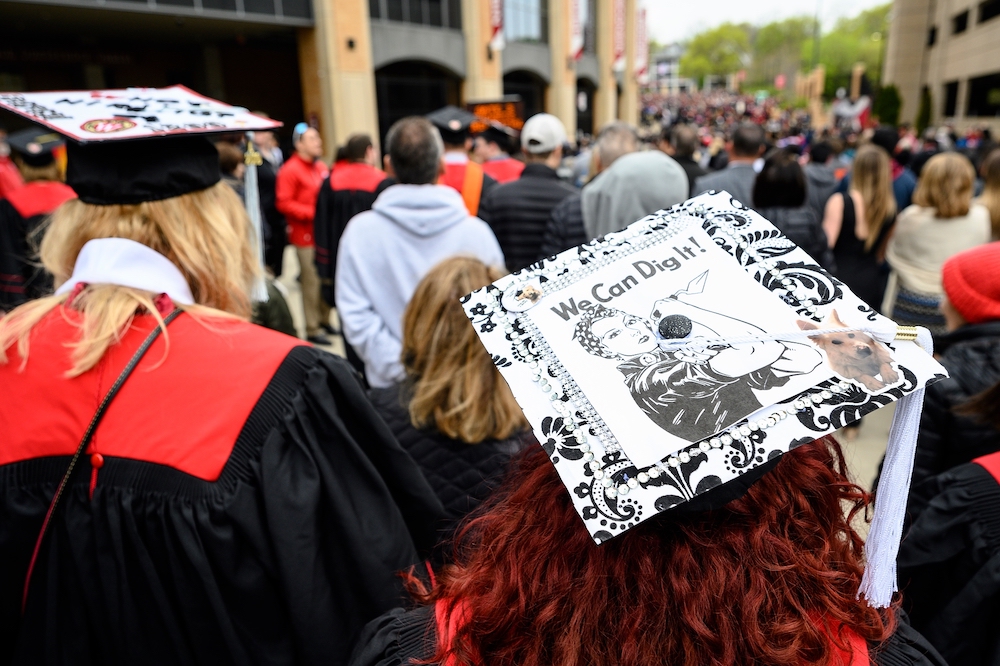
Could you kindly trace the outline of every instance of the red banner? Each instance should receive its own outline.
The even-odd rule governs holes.
[[[640,84],[644,84],[648,82],[648,53],[649,47],[646,26],[646,11],[644,7],[637,11],[636,23],[635,40],[634,73]]]
[[[617,72],[623,72],[626,67],[626,26],[627,22],[626,13],[626,0],[614,0],[613,11],[613,31],[612,56],[613,70]]]
[[[571,25],[570,42],[570,55],[574,60],[578,60],[583,54],[584,44],[584,33],[581,14],[581,2],[587,0],[570,0],[570,11],[571,15],[570,20]]]

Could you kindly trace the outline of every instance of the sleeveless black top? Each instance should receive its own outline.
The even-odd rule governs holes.
[[[894,220],[889,220],[883,225],[870,251],[865,248],[866,241],[856,238],[856,212],[852,196],[848,193],[842,193],[844,205],[841,230],[833,250],[836,265],[835,276],[843,282],[860,298],[876,311],[880,309],[888,278],[888,272],[884,267],[877,254],[892,226]]]

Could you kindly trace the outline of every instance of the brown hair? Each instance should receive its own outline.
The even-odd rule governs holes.
[[[191,289],[196,304],[178,307],[192,314],[249,318],[252,312],[251,290],[260,270],[249,220],[241,201],[227,184],[220,182],[206,189],[163,200],[131,205],[91,205],[75,199],[66,202],[52,214],[40,248],[41,261],[58,286],[70,278],[78,255],[88,241],[101,238],[125,238],[139,242],[164,255],[180,269]],[[121,286],[96,284],[86,287],[74,301],[73,306],[82,313],[81,338],[73,344],[73,367],[67,375],[76,376],[95,366],[109,347],[117,342],[137,311],[144,310],[161,320],[153,302],[155,294]],[[18,346],[18,355],[26,361],[31,329],[51,311],[66,301],[67,294],[45,297],[22,305],[0,320],[0,364],[8,361],[6,350],[15,342]]]
[[[890,159],[884,151],[873,145],[866,145],[859,149],[854,159],[851,181],[851,189],[860,193],[864,206],[864,215],[868,233],[865,243],[865,250],[870,251],[879,236],[884,224],[896,215],[897,206],[892,187],[892,177]]]
[[[981,165],[980,172],[984,182],[984,189],[978,201],[988,209],[990,213],[993,240],[1000,239],[1000,147],[991,151]]]
[[[54,161],[44,166],[33,166],[28,164],[18,156],[14,156],[14,161],[25,183],[40,181],[51,181],[64,182],[64,175],[59,166],[58,162]]]
[[[913,199],[917,205],[934,208],[939,219],[946,219],[964,216],[968,214],[971,204],[975,174],[974,168],[967,158],[957,153],[947,152],[933,156],[923,168]]]
[[[444,261],[431,270],[418,285],[404,315],[402,361],[413,386],[409,408],[412,424],[418,428],[432,426],[449,437],[473,444],[486,440],[508,438],[526,427],[527,423],[509,388],[494,365],[490,355],[482,345],[459,300],[462,296],[491,283],[503,275],[502,271],[473,258],[455,257]]]

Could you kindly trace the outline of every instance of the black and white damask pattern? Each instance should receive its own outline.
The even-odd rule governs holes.
[[[764,219],[724,193],[709,193],[643,219],[624,229],[532,265],[462,299],[465,310],[532,425],[537,438],[556,467],[591,535],[600,543],[655,515],[735,478],[800,444],[838,429],[924,385],[932,377],[903,365],[908,358],[918,362],[923,352],[908,342],[893,347],[904,381],[878,395],[853,382],[827,381],[779,404],[762,409],[727,430],[667,456],[653,466],[640,468],[627,458],[613,434],[571,378],[531,321],[530,310],[519,312],[504,307],[505,296],[531,285],[548,295],[586,278],[599,268],[666,241],[696,223],[755,280],[789,305],[801,318],[821,322],[832,308],[855,309],[873,323],[880,317]]]

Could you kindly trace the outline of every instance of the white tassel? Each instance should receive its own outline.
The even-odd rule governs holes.
[[[922,387],[899,399],[892,423],[881,475],[875,497],[875,510],[865,548],[866,566],[857,597],[863,596],[872,607],[889,607],[893,594],[898,590],[896,563],[902,533],[924,397],[924,388]],[[917,343],[929,354],[933,354],[933,341],[927,328],[918,327]]]
[[[261,156],[255,149],[253,143],[253,133],[248,131],[247,148],[244,161],[245,166],[244,181],[244,203],[251,222],[261,266],[261,274],[264,275],[264,240],[257,173],[257,167],[261,162]],[[266,284],[262,276],[253,287],[252,299],[256,302],[266,302],[268,298]]]

